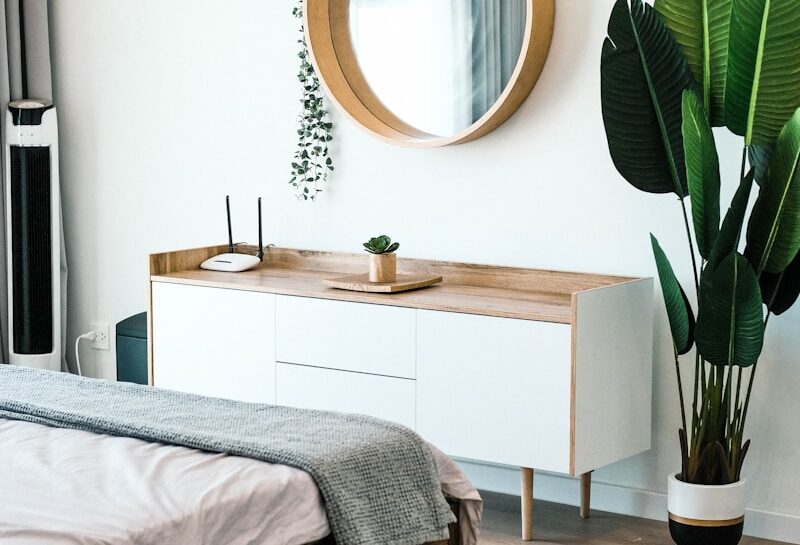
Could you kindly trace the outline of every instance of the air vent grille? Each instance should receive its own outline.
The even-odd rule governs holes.
[[[13,350],[19,354],[47,354],[53,352],[52,245],[50,147],[30,147],[10,146],[11,180],[12,269],[13,281]]]

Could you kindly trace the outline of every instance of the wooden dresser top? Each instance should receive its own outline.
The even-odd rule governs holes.
[[[348,291],[327,287],[322,281],[327,278],[366,272],[368,265],[368,255],[278,248],[270,247],[265,254],[264,265],[243,273],[232,273],[201,270],[198,265],[205,259],[227,251],[226,245],[150,255],[150,277],[153,281],[355,302],[570,324],[573,320],[575,295],[580,292],[626,283],[638,278],[591,274],[398,258],[398,273],[434,274],[443,276],[443,283],[419,290],[390,294],[383,294]]]

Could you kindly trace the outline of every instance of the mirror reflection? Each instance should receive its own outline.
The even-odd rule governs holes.
[[[490,110],[507,86],[519,60],[525,34],[526,0],[350,0],[349,21],[351,40],[358,64],[367,83],[384,106],[405,123],[430,135],[448,137],[465,130]]]

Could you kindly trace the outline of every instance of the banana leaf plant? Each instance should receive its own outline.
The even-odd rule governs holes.
[[[679,436],[682,463],[680,479],[693,484],[721,485],[738,481],[751,442],[744,437],[753,386],[769,318],[787,311],[800,296],[800,33],[800,0],[655,0],[654,7],[637,0],[618,0],[612,10],[601,58],[601,90],[602,112],[611,159],[622,177],[640,191],[676,195],[692,265],[693,289],[685,290],[657,238],[650,236],[671,334],[681,413]],[[722,215],[720,163],[712,127],[725,127],[742,138],[742,153],[735,194]],[[758,196],[748,218],[748,203],[754,190]]]

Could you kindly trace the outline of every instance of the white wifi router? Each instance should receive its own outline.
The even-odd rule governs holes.
[[[260,264],[263,260],[262,220],[261,207],[261,198],[258,198],[258,252],[256,256],[242,253],[236,253],[232,235],[230,207],[229,196],[226,196],[226,203],[229,239],[228,252],[210,258],[201,263],[200,267],[203,269],[226,272],[242,272],[254,268]]]
[[[200,264],[200,268],[208,270],[231,272],[242,272],[253,268],[260,264],[261,260],[258,257],[246,254],[236,253],[225,253],[208,259]]]

